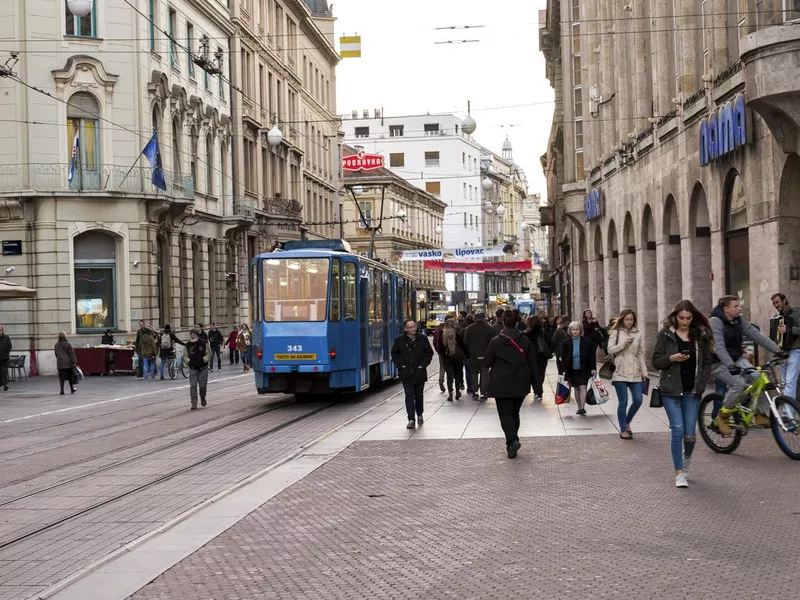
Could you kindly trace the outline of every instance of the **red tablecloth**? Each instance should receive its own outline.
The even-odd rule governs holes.
[[[75,348],[75,352],[78,364],[85,375],[107,375],[112,368],[115,372],[133,372],[133,366],[132,365],[134,350],[130,349],[86,348]],[[113,359],[113,365],[109,363],[109,359]]]

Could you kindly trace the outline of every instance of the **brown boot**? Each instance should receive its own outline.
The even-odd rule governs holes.
[[[771,421],[770,417],[762,414],[756,414],[754,422],[756,426],[765,427],[771,427]]]
[[[725,412],[723,408],[718,415],[716,420],[716,424],[719,431],[723,436],[727,436],[732,435],[733,431],[729,424],[730,413]]]

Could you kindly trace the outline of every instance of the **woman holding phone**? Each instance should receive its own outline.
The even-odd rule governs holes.
[[[621,439],[632,439],[633,433],[630,426],[632,421],[642,404],[643,392],[643,383],[648,374],[644,354],[644,345],[642,337],[637,327],[636,313],[632,309],[628,308],[622,311],[609,330],[608,354],[614,357],[616,366],[612,378],[612,383],[618,399],[618,408],[617,413]],[[630,390],[631,405],[628,410],[628,396]]]
[[[708,321],[689,300],[680,301],[664,321],[664,327],[658,334],[653,355],[653,366],[661,372],[659,388],[663,405],[667,413],[671,431],[671,453],[676,477],[675,481],[676,487],[687,488],[690,463],[696,440],[695,436],[701,395],[704,391],[711,364],[711,353],[713,349],[713,337]]]

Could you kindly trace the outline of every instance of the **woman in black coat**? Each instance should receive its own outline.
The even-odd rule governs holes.
[[[582,335],[583,331],[580,322],[571,322],[568,327],[569,339],[562,343],[560,350],[560,362],[565,378],[570,384],[578,406],[577,415],[586,415],[585,405],[588,381],[596,372],[596,348],[594,343]]]
[[[520,447],[518,433],[520,422],[519,412],[523,402],[530,390],[533,382],[538,376],[536,354],[532,349],[529,339],[520,331],[516,329],[517,321],[514,313],[507,313],[503,319],[504,329],[490,343],[484,356],[484,365],[490,369],[490,375],[488,392],[490,396],[495,398],[500,422],[505,434],[508,458],[515,458]]]
[[[537,364],[537,374],[532,383],[535,400],[542,401],[543,393],[543,385],[548,362],[552,355],[552,351],[550,345],[550,338],[546,335],[542,324],[538,316],[534,315],[528,317],[525,333],[531,344],[531,352],[535,355]]]

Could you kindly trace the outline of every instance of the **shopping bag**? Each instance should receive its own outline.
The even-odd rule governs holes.
[[[567,403],[570,399],[570,385],[565,379],[563,375],[559,375],[556,391],[555,404],[560,405]]]
[[[587,391],[585,402],[588,405],[593,405],[591,406],[597,405],[597,401],[595,395],[593,387],[589,387]]]
[[[84,375],[80,367],[76,366],[74,369],[75,374],[77,381],[80,381],[84,379]]]
[[[592,377],[589,381],[589,388],[593,393],[596,404],[599,405],[606,403],[610,398],[610,392],[605,381],[598,377]]]

